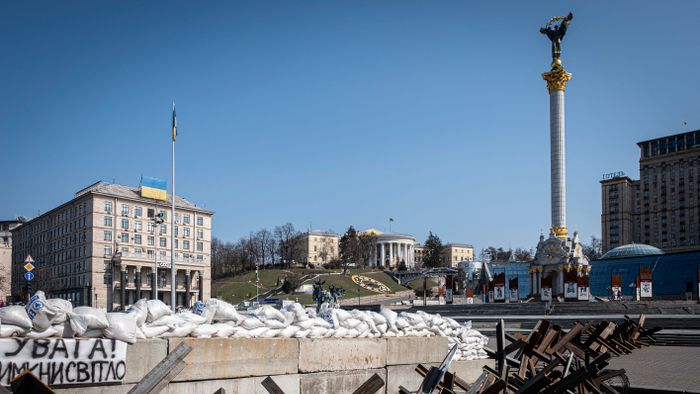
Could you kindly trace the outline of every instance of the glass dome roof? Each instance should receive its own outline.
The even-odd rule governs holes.
[[[629,257],[637,256],[656,255],[660,255],[664,253],[661,250],[653,246],[645,244],[627,244],[612,249],[605,253],[600,259],[609,259]]]

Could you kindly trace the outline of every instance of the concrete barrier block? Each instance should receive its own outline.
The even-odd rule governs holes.
[[[127,348],[126,361],[127,369],[126,374],[124,379],[124,383],[137,383],[154,367],[165,358],[168,352],[168,342],[164,339],[155,338],[153,339],[143,339],[139,340],[134,344],[129,344]]]
[[[160,394],[180,394],[203,393],[215,393],[219,388],[223,388],[227,394],[269,394],[267,390],[262,386],[262,381],[267,377],[252,377],[250,378],[226,379],[220,379],[203,381],[181,382],[172,383]],[[300,379],[297,373],[292,375],[280,375],[271,377],[279,387],[283,390],[285,394],[300,394]]]
[[[193,350],[185,359],[187,365],[183,371],[176,377],[175,381],[205,380],[214,379],[229,379],[243,377],[294,374],[299,370],[299,344],[296,339],[278,338],[252,338],[248,339],[234,338],[208,338],[204,339],[190,338],[170,338],[168,348],[172,352],[180,342],[185,342],[191,346]]]
[[[397,393],[400,385],[411,391],[416,391],[419,387],[423,379],[415,370],[418,363],[410,365],[389,365],[386,367],[387,373],[386,387],[387,393]],[[427,367],[440,365],[437,363],[420,363]]]
[[[449,351],[447,337],[433,336],[435,337],[399,337],[387,338],[387,365],[415,364],[422,363],[441,362]]]
[[[313,373],[300,375],[300,391],[302,394],[311,393],[320,393],[351,394],[373,375],[376,373],[386,382],[386,369],[382,368],[378,369],[357,370]],[[377,394],[394,393],[398,391],[387,391],[386,384],[381,389],[377,391]]]
[[[355,338],[351,339],[335,338],[325,338],[321,339],[299,339],[299,371],[303,373],[329,371],[337,371],[376,368],[383,368],[386,364],[386,339],[376,338]]]
[[[480,376],[483,371],[482,367],[485,365],[495,369],[495,360],[491,359],[479,359],[477,360],[467,360],[453,361],[450,366],[449,371],[456,374],[459,377],[469,383],[473,383]]]

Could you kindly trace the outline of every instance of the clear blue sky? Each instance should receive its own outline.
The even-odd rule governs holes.
[[[552,16],[574,11],[574,18],[563,44],[563,61],[573,76],[567,91],[568,223],[587,239],[600,233],[600,178],[603,173],[620,170],[638,177],[638,140],[700,128],[700,67],[699,2],[521,1],[255,1],[248,2],[136,1],[4,2],[0,8],[0,145],[5,161],[0,184],[0,217],[33,216],[71,198],[74,192],[100,179],[137,186],[141,174],[170,179],[169,123],[171,100],[177,101],[179,126],[177,174],[177,193],[216,212],[214,235],[232,241],[250,231],[291,221],[298,229],[317,228],[342,232],[348,226],[385,228],[393,216],[393,230],[414,234],[422,242],[430,229],[446,241],[473,243],[478,250],[487,245],[534,248],[540,231],[550,226],[548,95],[540,74],[549,67],[550,44],[537,30]]]

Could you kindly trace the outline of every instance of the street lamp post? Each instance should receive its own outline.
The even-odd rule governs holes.
[[[151,284],[153,297],[154,301],[158,299],[158,280],[157,276],[158,266],[158,262],[157,258],[158,252],[158,243],[155,238],[156,232],[156,227],[164,222],[164,216],[162,212],[157,213],[151,220],[153,224],[154,246],[154,267],[152,273]]]

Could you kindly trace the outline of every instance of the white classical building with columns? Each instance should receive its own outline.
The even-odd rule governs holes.
[[[371,259],[375,266],[381,266],[393,269],[397,269],[401,261],[405,262],[407,268],[411,269],[415,267],[415,248],[416,240],[414,236],[406,234],[382,232],[375,229],[370,229],[362,232],[362,234],[376,237],[376,242]]]

